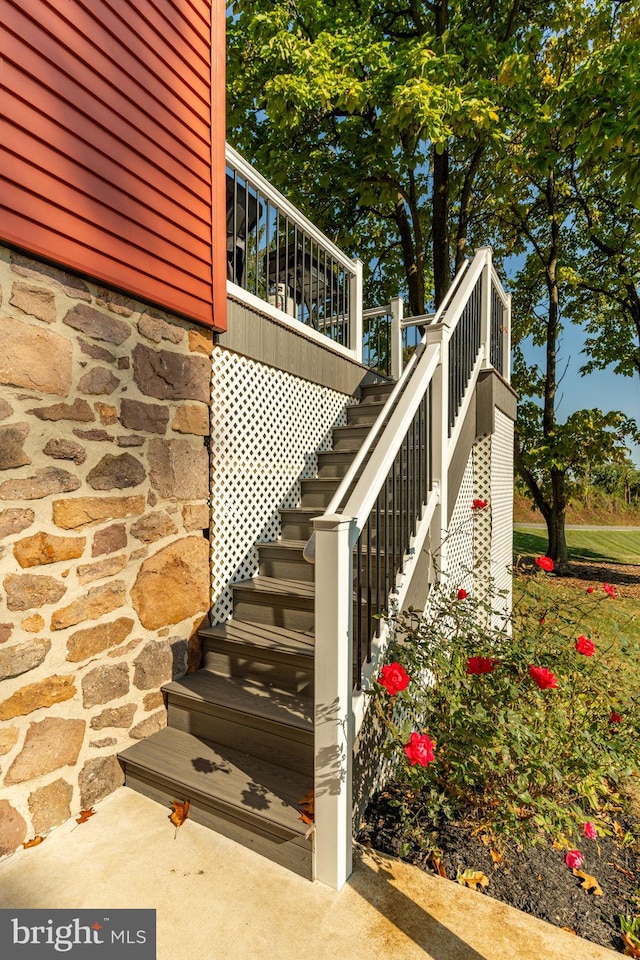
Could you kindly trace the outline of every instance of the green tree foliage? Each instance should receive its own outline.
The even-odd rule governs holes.
[[[487,155],[507,136],[501,121],[507,89],[501,81],[502,69],[534,19],[543,19],[547,4],[502,0],[496,3],[380,0],[236,0],[229,28],[229,115],[231,140],[250,155],[307,210],[311,207],[314,219],[347,249],[356,250],[365,262],[377,261],[378,294],[384,299],[407,287],[412,315],[424,314],[433,284],[435,304],[439,303],[449,285],[453,266],[461,262],[469,240],[470,222]]]
[[[373,267],[367,289],[370,301],[385,302],[400,291],[408,291],[409,312],[416,317],[440,302],[467,249],[491,238],[499,255],[518,254],[521,268],[514,280],[514,342],[532,341],[545,350],[542,368],[526,365],[522,350],[515,349],[514,384],[522,398],[516,458],[531,496],[547,518],[550,554],[561,572],[567,561],[563,518],[578,464],[571,446],[583,441],[602,459],[617,459],[628,423],[622,415],[583,410],[561,425],[557,413],[561,368],[557,354],[564,323],[581,324],[587,338],[585,370],[614,363],[621,374],[640,370],[640,330],[638,209],[640,100],[640,0],[552,0],[495,0],[235,0],[229,25],[229,136],[342,247]]]
[[[633,263],[638,241],[638,215],[615,176],[610,185],[598,151],[582,156],[583,132],[595,124],[587,109],[581,118],[582,125],[567,138],[567,113],[583,73],[590,79],[594,62],[603,62],[602,52],[618,41],[625,22],[612,4],[582,4],[566,10],[553,29],[540,36],[538,44],[513,58],[507,82],[517,90],[518,119],[511,133],[509,147],[497,167],[503,186],[495,185],[494,202],[497,241],[508,251],[521,254],[522,265],[516,277],[514,294],[515,384],[522,397],[516,436],[516,463],[533,500],[546,519],[550,554],[561,573],[568,561],[564,529],[567,503],[589,461],[614,462],[624,457],[624,437],[634,432],[634,424],[618,411],[604,415],[598,410],[579,410],[562,423],[558,420],[558,397],[563,371],[558,355],[564,325],[569,321],[583,325],[587,332],[600,333],[608,323],[608,336],[598,340],[584,369],[617,359],[627,373],[636,352],[631,345],[637,297],[638,263]],[[522,347],[527,341],[545,350],[542,368],[527,363]],[[629,329],[621,333],[621,318],[625,318]]]

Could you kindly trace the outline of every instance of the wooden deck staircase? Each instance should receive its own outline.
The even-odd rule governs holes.
[[[362,387],[360,404],[348,408],[348,424],[333,429],[333,450],[319,453],[317,478],[302,480],[301,506],[280,510],[281,538],[275,542],[259,544],[259,573],[253,579],[233,585],[233,617],[227,623],[201,630],[204,654],[202,669],[162,687],[168,711],[168,727],[119,753],[127,785],[168,806],[175,800],[189,800],[191,818],[251,848],[305,877],[313,878],[313,836],[301,818],[302,800],[313,788],[314,746],[314,567],[303,559],[303,548],[312,531],[312,519],[324,511],[394,385],[385,383]]]

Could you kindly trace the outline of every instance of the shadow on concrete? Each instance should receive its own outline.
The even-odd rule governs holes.
[[[389,862],[382,858],[378,858],[373,850],[367,850],[367,858],[376,864],[376,870],[354,849],[354,857],[356,868],[347,885],[374,907],[379,914],[379,924],[371,929],[372,937],[383,938],[389,957],[402,957],[402,943],[407,937],[424,950],[428,957],[434,960],[492,960],[488,956],[479,953],[435,918],[422,906],[393,884],[396,878],[389,869]]]

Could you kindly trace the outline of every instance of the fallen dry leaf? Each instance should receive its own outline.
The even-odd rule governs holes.
[[[170,821],[176,828],[176,834],[178,829],[188,817],[190,806],[190,800],[183,801],[172,801],[173,812],[168,817]]]
[[[468,868],[463,872],[459,872],[456,879],[461,885],[465,885],[477,891],[478,886],[485,887],[489,885],[489,880],[484,873]]]
[[[86,821],[97,812],[93,808],[89,808],[91,809],[80,811],[79,817],[75,819],[78,824],[82,824],[86,822]]]
[[[604,894],[597,880],[592,876],[581,870],[573,869],[573,874],[581,879],[581,885],[587,892],[591,892],[596,896],[600,896]]]
[[[625,955],[634,958],[640,958],[640,948],[635,944],[627,932],[622,934],[622,939],[625,945]]]
[[[620,840],[624,839],[626,835],[626,831],[618,821],[614,821],[613,828],[616,835]]]
[[[493,862],[496,867],[502,860],[504,856],[497,851],[491,848],[489,851]]]
[[[311,826],[314,822],[314,793],[312,789],[298,802],[302,807],[302,813],[299,819],[300,819],[306,824]]]
[[[23,848],[26,849],[37,846],[44,841],[44,837],[38,835],[32,839],[23,843]]]
[[[613,861],[612,865],[617,871],[621,873],[629,879],[635,882],[635,876],[633,872],[620,866],[620,865],[614,862]]]
[[[429,857],[429,861],[432,865],[436,873],[441,877],[446,879],[447,875],[446,870],[440,858],[433,854]]]
[[[571,935],[577,936],[577,934],[575,930],[571,928],[564,926],[560,928],[568,933],[573,934]]]

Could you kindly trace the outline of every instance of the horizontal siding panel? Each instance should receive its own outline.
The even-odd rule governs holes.
[[[33,218],[33,198],[38,200],[42,222],[78,239],[86,238],[87,245],[95,249],[96,237],[101,234],[107,239],[114,256],[128,263],[133,256],[141,269],[151,275],[159,269],[176,274],[184,285],[210,278],[210,258],[203,244],[199,256],[189,256],[180,245],[174,244],[145,228],[145,224],[129,219],[87,194],[80,194],[77,189],[61,181],[21,159],[5,152],[2,162],[9,175],[4,181],[2,204],[10,205],[8,191],[17,190],[11,194],[13,201],[24,203],[25,214]],[[127,254],[119,252],[125,245]]]
[[[102,59],[108,57],[118,65],[143,89],[147,89],[150,95],[157,96],[149,71],[153,71],[153,77],[160,82],[171,103],[181,100],[200,118],[206,129],[210,111],[210,86],[207,74],[207,47],[200,41],[198,50],[190,48],[200,61],[201,73],[190,70],[184,56],[136,14],[128,3],[125,17],[118,14],[118,8],[103,2],[92,9],[81,3],[76,4],[72,21],[65,17],[68,29],[73,32],[73,49],[86,63],[92,62],[83,51],[88,46]],[[49,33],[53,31],[58,14],[41,0],[23,0],[22,8],[41,24]],[[132,52],[140,42],[145,45],[144,64]],[[103,29],[103,36],[91,31],[93,22],[98,22]]]
[[[178,114],[165,110],[155,101],[153,114],[145,112],[132,98],[136,94],[144,101],[144,93],[139,92],[127,74],[111,61],[106,61],[102,71],[80,60],[73,47],[67,47],[66,42],[73,43],[73,35],[69,35],[65,22],[57,18],[56,26],[63,34],[63,43],[59,42],[20,11],[10,5],[5,9],[5,24],[14,33],[15,52],[12,58],[10,51],[7,56],[46,88],[55,83],[54,89],[61,97],[95,118],[108,130],[117,119],[126,140],[138,137],[156,144],[169,156],[175,157],[187,171],[193,163],[197,175],[206,179],[207,144],[193,132],[187,119]],[[127,95],[122,94],[121,89],[127,90]]]
[[[186,46],[197,55],[204,66],[204,76],[209,65],[209,49],[211,40],[209,3],[205,0],[183,0],[178,4],[173,0],[129,0],[127,8],[152,27],[156,34],[174,49],[181,57]],[[120,8],[120,0],[103,0],[116,14]],[[82,4],[91,10],[91,0],[81,0]]]
[[[34,209],[36,219],[30,221],[25,215],[15,213],[11,206],[4,208],[0,202],[0,215],[2,219],[2,235],[7,243],[57,263],[61,263],[75,271],[120,290],[131,293],[171,311],[181,314],[210,326],[212,318],[210,284],[204,296],[194,295],[167,282],[163,272],[149,277],[140,271],[138,265],[119,261],[113,257],[111,251],[107,254],[100,249],[91,249],[82,241],[66,238],[61,257],[60,248],[60,236],[57,230],[49,228],[38,219],[38,211]],[[0,183],[3,201],[5,196],[4,186]]]
[[[56,199],[41,192],[42,184],[32,177],[34,192],[10,182],[0,180],[0,205],[8,210],[21,210],[29,220],[86,246],[88,250],[96,252],[107,245],[111,256],[121,264],[135,263],[137,268],[148,277],[161,276],[166,284],[196,295],[201,295],[208,279],[210,285],[210,266],[189,258],[189,271],[185,270],[183,264],[178,265],[149,251],[151,246],[144,250],[129,241],[126,236],[107,235],[103,223],[96,224],[90,218],[99,211],[92,209],[92,201],[87,199],[85,211],[71,213],[64,205],[63,193],[56,194]],[[201,269],[201,275],[196,274],[197,268]]]
[[[86,147],[83,152],[76,143],[76,155],[73,160],[47,142],[36,139],[24,131],[16,128],[0,119],[0,141],[12,146],[0,159],[0,175],[19,185],[23,184],[33,191],[47,188],[56,204],[73,203],[72,191],[76,190],[95,204],[102,202],[91,198],[101,197],[109,189],[111,206],[104,206],[101,221],[110,232],[128,232],[132,242],[137,228],[141,234],[137,242],[143,247],[149,245],[144,236],[148,232],[173,246],[176,252],[171,257],[180,256],[182,251],[209,263],[210,227],[206,222],[191,216],[181,225],[178,208],[172,210],[161,193],[156,194],[157,202],[154,206],[144,205],[138,198],[135,181],[123,169],[112,164],[110,169],[102,155]],[[38,157],[37,166],[33,160],[26,161],[24,157]],[[78,161],[84,152],[84,164]]]
[[[109,131],[67,102],[61,112],[59,100],[54,91],[42,88],[29,76],[5,61],[4,68],[8,89],[18,91],[19,95],[4,98],[3,111],[9,120],[45,141],[50,141],[73,159],[77,150],[88,148],[102,155],[106,162],[130,171],[131,175],[139,183],[134,191],[138,194],[152,186],[155,194],[162,194],[171,205],[200,218],[205,222],[209,222],[210,186],[208,180],[188,175],[188,171],[149,143],[144,155],[118,136],[115,131]],[[123,137],[129,128],[122,124]]]
[[[199,42],[204,50],[208,51],[211,38],[211,33],[209,25],[211,3],[207,0],[183,0],[178,4],[173,0],[129,0],[129,6],[134,9],[151,24],[157,21],[153,18],[157,15],[189,44],[196,50]],[[119,0],[106,0],[112,6],[117,6]],[[208,52],[203,53],[203,60],[208,60]]]
[[[0,239],[206,324],[212,324],[212,95],[223,117],[223,57],[217,45],[215,91],[211,92],[211,0],[101,0],[5,0],[0,28],[0,80],[4,89],[0,141]],[[215,0],[216,44],[224,36],[224,5]],[[216,229],[216,246],[224,245],[221,229]]]

